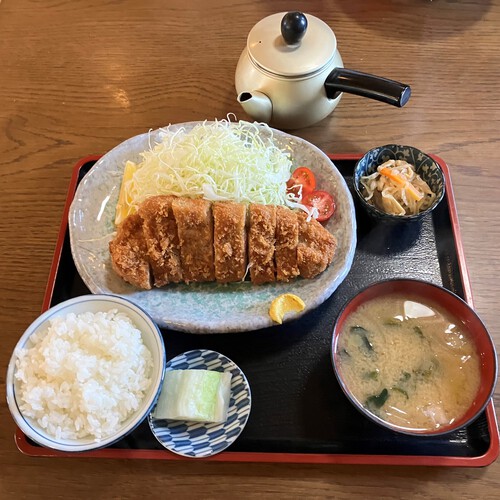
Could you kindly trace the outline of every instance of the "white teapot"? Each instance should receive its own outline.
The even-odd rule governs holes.
[[[247,114],[257,121],[267,123],[276,128],[293,129],[309,126],[328,116],[338,104],[344,92],[371,98],[400,107],[404,106],[410,97],[411,91],[409,86],[395,81],[356,71],[344,69],[334,33],[326,23],[314,16],[297,12],[282,12],[264,18],[253,27],[247,38],[247,45],[241,55],[236,68],[235,84],[238,95],[237,99]]]

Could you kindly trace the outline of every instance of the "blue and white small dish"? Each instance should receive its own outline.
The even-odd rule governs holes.
[[[412,146],[389,144],[371,149],[357,162],[354,172],[354,189],[359,201],[370,217],[379,222],[400,223],[419,221],[439,204],[445,195],[445,179],[442,169],[434,159],[422,151]],[[395,215],[384,212],[365,200],[360,178],[374,173],[378,167],[389,160],[404,160],[413,165],[417,174],[425,181],[436,196],[431,206],[415,215]]]
[[[201,369],[232,373],[231,386],[231,393],[228,411],[228,417],[225,423],[214,423],[192,422],[176,420],[158,419],[153,417],[154,409],[149,416],[149,424],[152,432],[158,441],[166,448],[172,452],[182,456],[193,458],[205,458],[220,453],[230,446],[239,436],[243,430],[248,420],[251,407],[251,394],[248,382],[243,372],[235,363],[225,356],[214,351],[201,349],[186,352],[167,362],[166,370],[176,370]]]

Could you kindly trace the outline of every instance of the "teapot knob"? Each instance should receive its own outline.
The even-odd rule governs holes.
[[[306,17],[303,13],[295,11],[296,12],[288,12],[283,18],[281,22],[281,32],[284,39],[288,45],[295,45],[299,43],[305,35],[307,28],[308,23]]]

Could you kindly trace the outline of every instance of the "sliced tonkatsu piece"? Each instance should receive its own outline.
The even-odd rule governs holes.
[[[148,198],[139,207],[139,214],[143,220],[143,229],[154,278],[154,286],[161,287],[168,283],[179,283],[182,279],[182,272],[181,268],[179,240],[177,232],[177,225],[173,214],[172,207],[173,196],[166,196],[161,195]]]
[[[165,196],[156,196],[146,200],[140,207],[137,214],[130,215],[118,226],[116,238],[109,244],[113,269],[126,281],[142,289],[151,289],[153,282],[158,287],[174,282],[204,282],[216,280],[225,283],[243,280],[249,263],[251,282],[257,285],[277,280],[286,282],[299,276],[309,280],[324,271],[333,260],[337,244],[336,238],[316,220],[307,221],[307,214],[280,206],[253,204],[248,205],[231,202],[211,202],[201,199]]]
[[[211,202],[201,199],[192,199],[180,197],[172,200],[172,208],[177,225],[180,249],[183,280],[187,283],[213,281],[215,278],[214,269],[213,224]]]
[[[151,289],[152,276],[151,276],[149,259],[143,231],[142,219],[137,213],[129,216],[117,227],[117,235],[109,244],[112,266],[115,272],[123,279],[129,283],[139,288],[146,289]]]
[[[250,273],[251,281],[255,284],[260,284],[275,281],[275,264],[274,260],[275,248],[276,216],[276,206],[270,205],[251,204],[249,208],[248,256],[250,267]]]
[[[215,202],[212,207],[214,226],[214,251],[215,279],[219,282],[224,283],[240,281],[245,277],[247,261],[246,206],[247,205],[233,202]]]
[[[314,218],[307,222],[307,214],[303,213],[298,213],[299,227],[299,242],[297,248],[297,259],[300,275],[304,278],[310,279],[323,272],[332,261],[334,256],[337,244],[335,237],[318,222]]]
[[[288,281],[300,275],[297,261],[297,248],[299,240],[299,225],[297,213],[284,206],[277,206],[276,211],[276,234],[275,253],[276,277],[278,281]]]

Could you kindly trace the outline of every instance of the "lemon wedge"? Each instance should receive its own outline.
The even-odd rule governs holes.
[[[127,161],[125,166],[118,200],[116,208],[115,225],[117,226],[129,215],[133,213],[134,209],[131,203],[130,189],[132,182],[133,176],[137,169],[137,166],[133,162]]]
[[[279,324],[282,324],[285,314],[289,312],[299,312],[305,309],[305,303],[301,298],[296,295],[287,293],[288,294],[283,294],[275,298],[272,302],[269,310],[269,314],[272,320]]]

